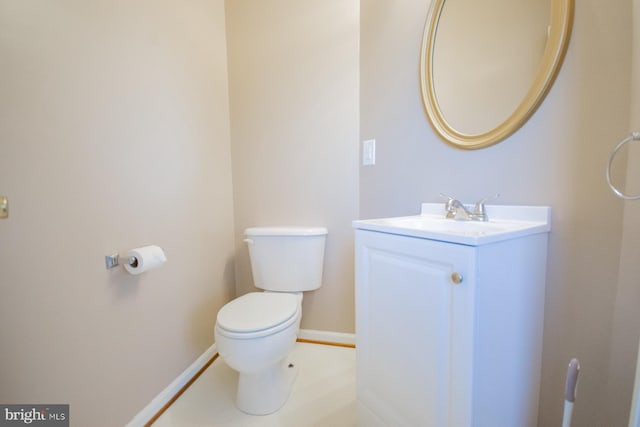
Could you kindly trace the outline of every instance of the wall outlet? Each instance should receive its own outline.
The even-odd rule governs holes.
[[[375,139],[370,139],[372,140],[367,140],[363,141],[362,158],[362,165],[366,166],[367,165],[375,165]]]

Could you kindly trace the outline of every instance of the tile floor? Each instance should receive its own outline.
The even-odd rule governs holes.
[[[246,427],[351,427],[355,426],[355,349],[333,346],[298,342],[295,346],[289,359],[298,366],[299,372],[288,401],[283,408],[273,414],[262,416],[253,416],[242,413],[234,405],[237,377],[237,373],[230,368],[218,357],[212,364],[153,425],[153,427],[193,427],[197,426]]]

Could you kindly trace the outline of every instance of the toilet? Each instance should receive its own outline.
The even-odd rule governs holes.
[[[233,369],[239,372],[236,400],[237,407],[243,412],[254,415],[264,415],[272,413],[281,408],[288,399],[298,368],[288,361],[287,357],[295,344],[301,320],[303,292],[318,289],[322,282],[324,252],[327,229],[322,227],[254,227],[245,230],[245,241],[248,246],[254,285],[265,291],[248,293],[229,302],[218,311],[215,329],[215,342],[220,357]]]

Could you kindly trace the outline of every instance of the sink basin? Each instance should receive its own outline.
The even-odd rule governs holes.
[[[354,228],[455,243],[476,246],[537,233],[548,232],[550,228],[550,207],[538,206],[507,206],[503,205],[485,206],[489,222],[456,220],[445,218],[444,204],[423,203],[420,215],[353,221]]]

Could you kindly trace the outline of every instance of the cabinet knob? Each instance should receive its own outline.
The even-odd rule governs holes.
[[[451,279],[454,284],[459,284],[463,282],[463,277],[460,273],[456,272],[455,272],[451,274]]]

